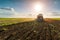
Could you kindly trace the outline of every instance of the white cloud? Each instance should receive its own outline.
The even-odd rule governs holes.
[[[60,12],[52,12],[53,16],[60,16]]]
[[[26,14],[22,13],[20,13],[16,12],[14,8],[7,7],[5,8],[0,8],[0,18],[21,18],[19,17],[23,18],[22,17],[24,18],[29,17],[28,14],[24,13]]]
[[[14,8],[7,7],[5,8],[0,8],[0,19],[1,17],[4,18],[8,18],[6,17],[11,18],[17,18],[24,17],[22,18],[31,17],[32,18],[33,16],[33,18],[37,16],[37,14],[35,12],[31,13],[26,14],[28,13],[20,13],[16,12]],[[55,17],[60,17],[60,12],[42,12],[42,13],[45,18],[53,17],[57,18]],[[39,13],[38,12],[38,14],[39,14]]]
[[[4,8],[0,8],[0,17],[5,18],[10,17],[14,17],[18,14],[17,13],[14,8],[11,8],[8,7]]]
[[[45,16],[43,17],[48,18],[60,18],[60,12],[47,12],[42,14]]]

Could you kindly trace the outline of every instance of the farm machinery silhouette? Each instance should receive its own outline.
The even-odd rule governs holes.
[[[44,21],[43,16],[43,14],[38,14],[37,17],[36,21],[37,20],[39,22],[43,22]]]

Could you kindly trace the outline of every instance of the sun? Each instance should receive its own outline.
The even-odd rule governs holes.
[[[34,5],[34,9],[37,13],[38,12],[42,11],[43,7],[42,5],[37,3],[37,4]]]
[[[33,2],[33,11],[34,13],[33,14],[36,19],[36,17],[38,14],[43,14],[43,13],[45,6],[43,3],[39,2],[35,2],[34,4]]]

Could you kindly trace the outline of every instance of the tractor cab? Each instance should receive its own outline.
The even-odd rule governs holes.
[[[42,14],[38,14],[37,17],[37,21],[39,22],[43,22],[43,15]]]

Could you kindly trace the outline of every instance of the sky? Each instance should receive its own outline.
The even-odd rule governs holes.
[[[41,15],[42,13],[44,17],[49,18],[53,17],[57,18],[55,17],[60,17],[60,0],[0,0],[0,18],[8,18],[6,17],[11,18],[19,18],[23,17],[24,18],[28,17],[28,18],[32,17],[33,18],[37,16],[37,15],[41,13]],[[41,4],[39,5],[42,6],[42,10],[38,11],[40,12],[35,11],[34,6],[34,5],[38,4],[37,3]]]

